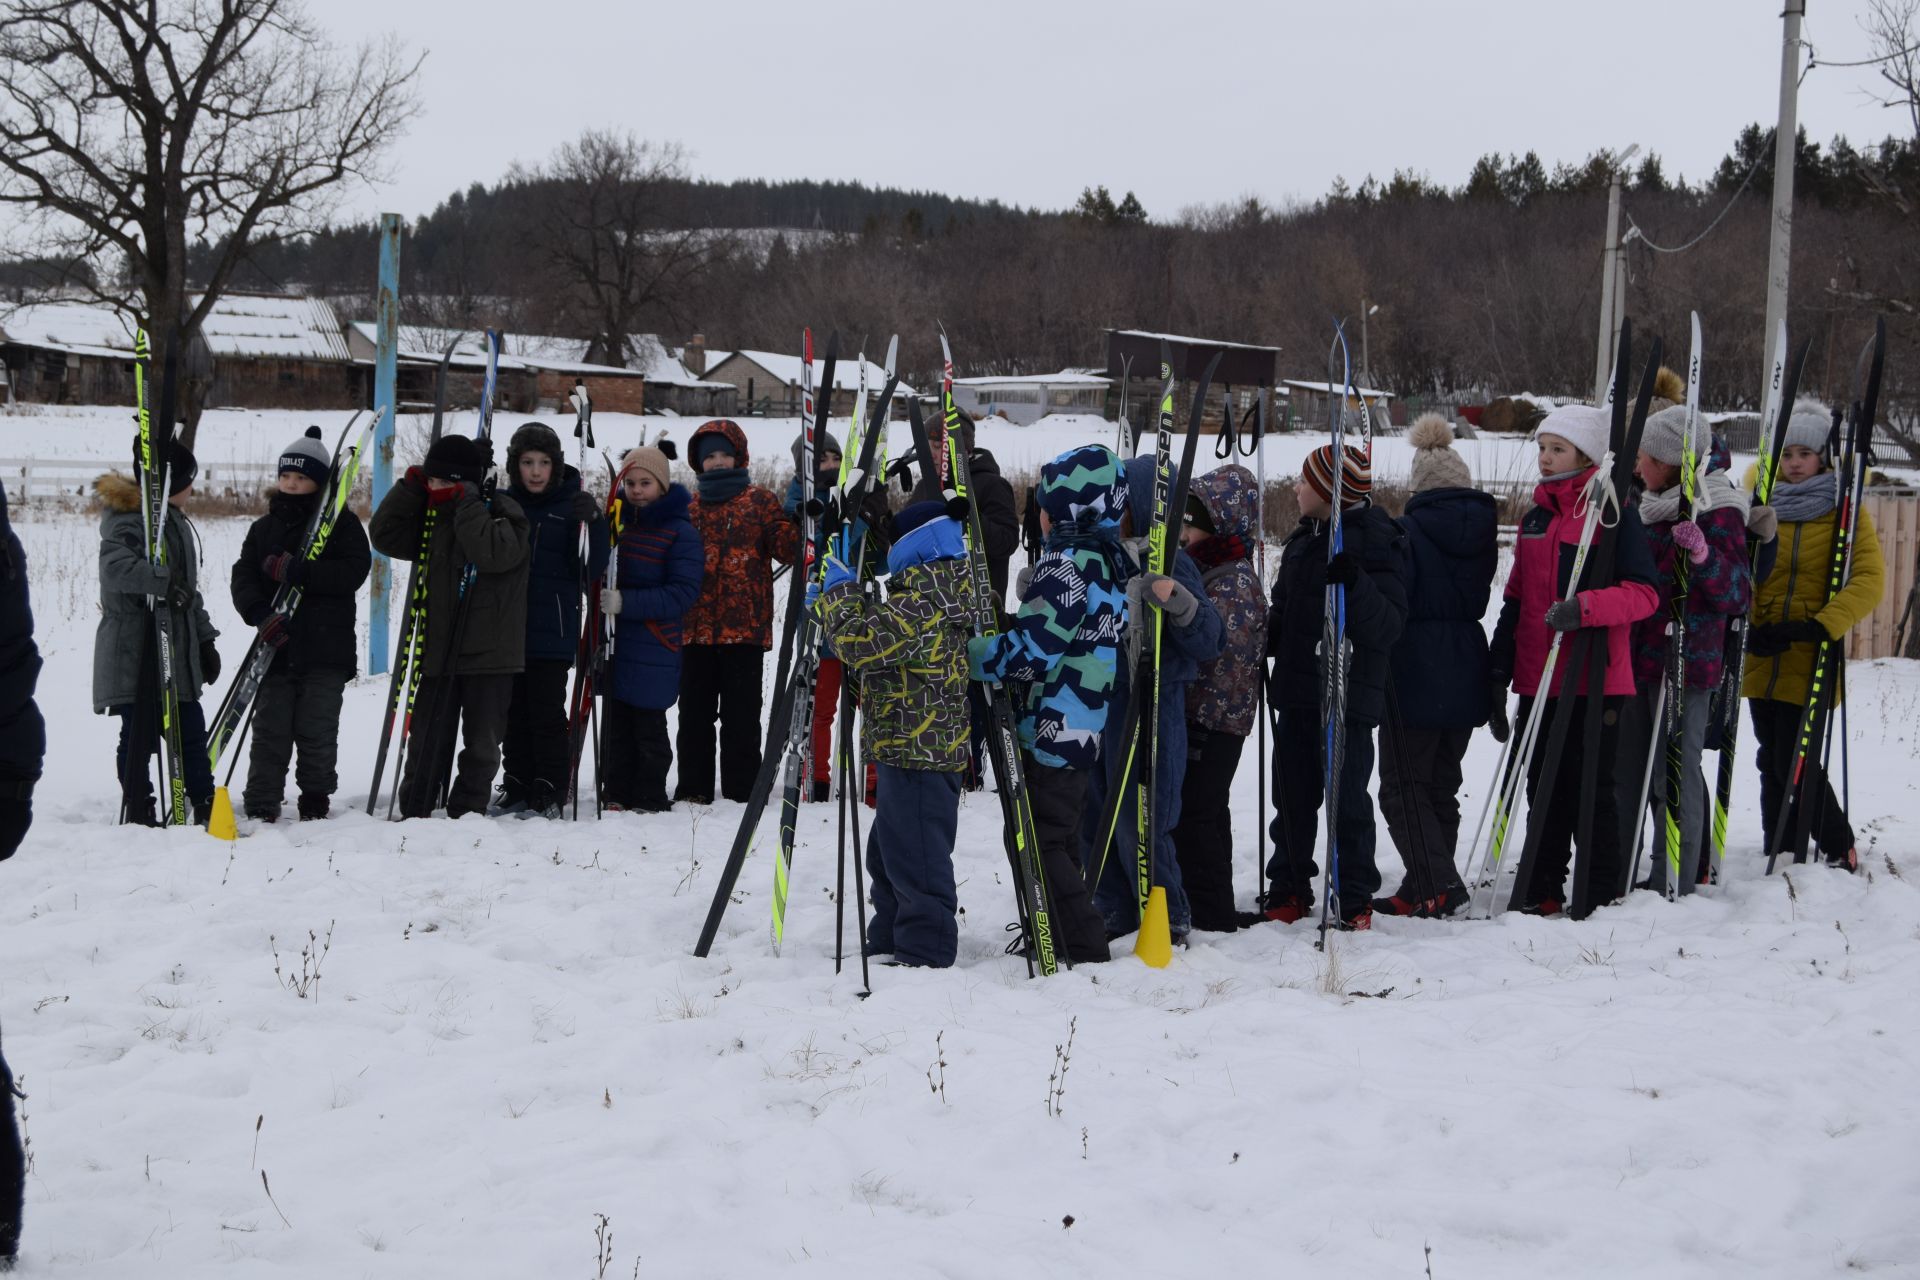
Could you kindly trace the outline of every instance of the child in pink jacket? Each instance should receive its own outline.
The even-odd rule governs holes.
[[[1565,886],[1586,768],[1594,771],[1592,847],[1582,850],[1592,871],[1588,899],[1572,901],[1570,914],[1578,918],[1624,894],[1627,871],[1614,792],[1621,708],[1634,689],[1630,635],[1632,624],[1650,615],[1658,604],[1657,572],[1636,510],[1609,502],[1602,505],[1605,522],[1617,525],[1613,582],[1594,586],[1591,555],[1578,594],[1571,594],[1573,567],[1591,507],[1607,480],[1595,470],[1608,451],[1610,411],[1576,404],[1553,410],[1536,429],[1540,475],[1534,506],[1520,522],[1514,560],[1492,644],[1493,700],[1503,705],[1509,683],[1521,696],[1513,722],[1518,733],[1538,698],[1587,693],[1585,669],[1575,672],[1573,634],[1586,628],[1605,632],[1590,642],[1605,649],[1606,665],[1600,700],[1584,697],[1575,702],[1566,745],[1553,778],[1543,778],[1548,734],[1557,705],[1548,704],[1528,767],[1529,824],[1543,824],[1535,862],[1512,899],[1529,914],[1556,915],[1569,905]],[[1583,748],[1585,718],[1597,711],[1602,717],[1598,760],[1586,761]],[[1554,632],[1565,632],[1549,690],[1541,688],[1543,670]]]

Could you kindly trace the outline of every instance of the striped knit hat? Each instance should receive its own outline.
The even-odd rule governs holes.
[[[1356,506],[1367,500],[1371,487],[1371,470],[1369,457],[1355,446],[1345,446],[1340,484],[1342,509]],[[1310,453],[1303,464],[1302,478],[1322,498],[1331,503],[1334,485],[1332,445],[1320,445]]]

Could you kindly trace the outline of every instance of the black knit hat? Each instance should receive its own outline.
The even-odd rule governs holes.
[[[156,459],[156,465],[165,465],[168,469],[169,496],[177,495],[190,486],[197,476],[197,461],[191,451],[177,439],[171,439],[160,459]],[[133,439],[132,457],[136,475],[141,470],[141,448],[138,434]]]
[[[322,441],[322,432],[319,426],[310,426],[302,437],[298,438],[283,449],[279,457],[277,469],[279,473],[296,472],[324,487],[327,481],[331,466],[331,458]]]
[[[423,464],[423,469],[429,477],[441,478],[478,484],[484,481],[492,459],[485,447],[471,438],[455,435],[444,435],[430,447]]]

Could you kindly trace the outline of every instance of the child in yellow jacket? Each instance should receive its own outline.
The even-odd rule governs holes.
[[[1847,633],[1875,610],[1885,589],[1881,549],[1870,517],[1861,509],[1854,532],[1850,571],[1841,589],[1828,600],[1827,589],[1840,503],[1839,484],[1828,455],[1832,416],[1825,405],[1802,399],[1791,414],[1770,505],[1778,519],[1777,556],[1770,573],[1755,586],[1742,695],[1749,700],[1756,741],[1764,828],[1771,839],[1783,800],[1814,805],[1809,830],[1829,864],[1857,870],[1856,837],[1815,753],[1809,753],[1796,797],[1787,796],[1820,641],[1842,646]],[[1829,711],[1840,702],[1844,688],[1837,679],[1823,695]],[[1789,814],[1789,844],[1801,824],[1798,811]],[[1805,860],[1806,849],[1794,847],[1795,861]]]

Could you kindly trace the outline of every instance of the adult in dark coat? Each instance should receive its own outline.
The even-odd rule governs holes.
[[[25,554],[9,523],[4,485],[0,485],[0,862],[16,851],[32,822],[31,793],[42,771],[45,748],[44,722],[33,698],[41,661],[34,639]],[[24,1197],[25,1154],[14,1112],[14,1077],[0,1052],[0,1270],[9,1270],[17,1253]]]
[[[1394,895],[1374,900],[1374,910],[1396,915],[1447,916],[1464,907],[1467,895],[1454,861],[1460,823],[1461,763],[1475,728],[1488,723],[1490,665],[1484,620],[1497,567],[1497,505],[1492,495],[1474,488],[1466,462],[1451,448],[1452,430],[1440,414],[1425,414],[1412,425],[1407,441],[1416,449],[1412,472],[1413,493],[1398,524],[1406,537],[1410,576],[1406,625],[1392,651],[1386,713],[1380,741],[1381,810],[1406,872]],[[1494,703],[1504,718],[1504,698]]]
[[[443,436],[388,494],[374,514],[369,531],[374,548],[396,560],[417,561],[430,515],[433,522],[426,572],[426,634],[414,732],[399,798],[403,817],[426,817],[432,812],[457,736],[461,742],[456,775],[447,797],[448,817],[484,811],[499,763],[514,675],[522,669],[525,658],[528,537],[527,517],[509,494],[497,492],[483,499],[482,488],[491,466],[485,446],[465,437]],[[475,574],[463,592],[470,565]]]
[[[503,779],[498,799],[502,809],[558,816],[571,768],[567,693],[568,679],[576,658],[582,614],[583,586],[600,580],[611,552],[602,502],[584,488],[578,469],[565,463],[558,434],[542,423],[530,422],[516,430],[508,448],[509,493],[525,513],[529,527],[525,665],[514,678],[503,750]],[[583,573],[580,551],[582,525],[587,531],[588,559]]]
[[[1370,461],[1351,445],[1336,465],[1331,447],[1323,444],[1307,457],[1295,489],[1303,515],[1284,545],[1269,616],[1268,654],[1275,659],[1268,689],[1268,702],[1280,713],[1271,777],[1279,811],[1270,825],[1275,847],[1268,863],[1267,917],[1288,924],[1313,914],[1314,852],[1322,802],[1335,804],[1339,873],[1337,888],[1341,928],[1370,928],[1372,898],[1381,883],[1374,859],[1375,823],[1369,784],[1374,762],[1373,730],[1384,716],[1390,652],[1401,632],[1407,608],[1403,536],[1389,515],[1370,503]],[[1345,586],[1346,636],[1350,650],[1345,710],[1345,748],[1336,795],[1328,802],[1323,787],[1322,678],[1319,652],[1329,580]],[[1333,466],[1341,465],[1342,552],[1329,561]]]
[[[269,497],[267,511],[249,529],[230,576],[231,597],[243,621],[259,630],[260,641],[278,650],[256,696],[243,812],[255,820],[274,821],[280,816],[288,767],[297,746],[298,811],[303,819],[325,818],[337,784],[338,729],[344,689],[357,667],[357,593],[371,571],[371,553],[364,527],[350,508],[342,508],[330,535],[312,558],[304,556],[313,516],[331,494],[330,456],[316,426],[281,452],[277,489]],[[274,600],[283,587],[299,587],[302,596],[291,618],[275,612]]]

